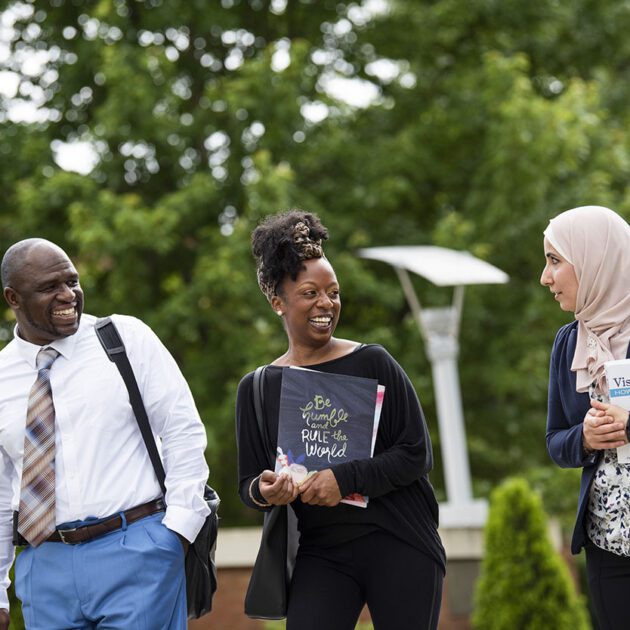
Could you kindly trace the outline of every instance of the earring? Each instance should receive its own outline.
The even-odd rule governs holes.
[[[283,314],[283,312],[281,310],[277,310],[276,313],[278,316],[282,316]]]

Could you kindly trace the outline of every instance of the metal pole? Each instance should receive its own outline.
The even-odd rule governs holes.
[[[407,300],[408,304],[424,340],[427,341],[427,337],[422,318],[422,311],[420,303],[406,268],[394,267],[400,281]]]
[[[453,336],[430,333],[430,326],[425,320],[425,328],[429,330],[429,337],[427,345],[427,352],[431,362],[438,419],[446,489],[449,503],[460,506],[472,502],[472,492],[469,462],[466,442],[463,410],[457,366],[458,342]],[[425,309],[425,314],[432,309]],[[451,316],[456,316],[454,311]]]
[[[465,288],[463,285],[459,285],[454,288],[453,301],[453,307],[456,312],[456,320],[455,325],[453,333],[457,339],[459,335],[459,333],[463,308],[464,294]]]
[[[422,309],[406,269],[395,267],[411,310],[424,340],[428,356],[431,362],[438,420],[445,481],[448,502],[454,505],[466,504],[472,502],[472,492],[468,454],[465,436],[464,418],[457,364],[459,346],[457,338],[463,303],[463,287],[456,288],[452,307]]]

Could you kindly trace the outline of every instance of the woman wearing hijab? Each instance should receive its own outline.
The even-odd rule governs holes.
[[[333,267],[324,254],[322,244],[329,234],[316,215],[295,210],[268,217],[252,234],[252,249],[257,262],[258,284],[283,325],[287,338],[287,351],[268,365],[263,378],[263,415],[271,444],[276,444],[283,372],[287,366],[301,366],[320,372],[370,378],[385,386],[385,394],[372,458],[343,462],[319,471],[298,486],[289,476],[269,469],[268,453],[257,426],[253,396],[253,372],[245,376],[238,387],[236,410],[240,497],[247,506],[263,512],[275,505],[290,504],[298,519],[300,542],[290,588],[287,621],[287,630],[353,630],[363,606],[367,603],[376,630],[436,630],[438,622],[445,563],[444,551],[437,530],[437,503],[427,476],[432,467],[432,453],[429,435],[417,395],[405,372],[382,346],[333,337],[341,309],[340,288]],[[369,496],[367,507],[360,508],[341,503],[342,498],[355,493]]]
[[[547,445],[550,456],[560,467],[579,467],[583,469],[576,522],[572,538],[571,550],[575,555],[585,546],[589,587],[596,615],[603,630],[627,630],[630,626],[627,599],[630,588],[630,464],[619,462],[616,449],[629,442],[628,411],[609,403],[604,364],[608,361],[630,358],[630,225],[611,209],[597,206],[585,206],[566,211],[551,220],[544,234],[544,251],[546,262],[540,284],[549,288],[562,310],[574,312],[575,320],[558,330],[551,354],[547,430]]]

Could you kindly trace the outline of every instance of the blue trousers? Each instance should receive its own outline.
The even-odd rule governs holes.
[[[26,630],[185,630],[187,626],[187,614],[183,546],[177,534],[162,525],[163,513],[158,513],[83,544],[71,545],[55,542],[46,542],[36,548],[26,547],[18,556],[15,567],[15,587],[17,596],[21,601]]]

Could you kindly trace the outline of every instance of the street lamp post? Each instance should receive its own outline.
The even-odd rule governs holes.
[[[441,524],[448,527],[479,527],[485,522],[487,511],[486,501],[473,499],[457,361],[459,350],[459,334],[464,295],[464,286],[474,284],[500,284],[508,282],[508,276],[504,272],[466,252],[431,246],[393,246],[369,248],[358,251],[361,257],[385,262],[393,266],[399,278],[414,318],[423,338],[432,369],[447,498],[447,503],[441,506]],[[452,306],[427,308],[421,306],[409,276],[409,271],[416,273],[438,286],[454,286]]]

